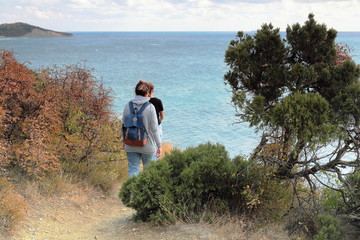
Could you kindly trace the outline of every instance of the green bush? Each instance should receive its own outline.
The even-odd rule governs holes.
[[[120,191],[119,196],[125,205],[136,210],[135,218],[145,221],[149,220],[157,223],[170,222],[180,219],[187,221],[198,221],[203,210],[210,208],[219,213],[237,212],[246,210],[252,213],[269,206],[273,204],[278,204],[285,194],[287,192],[282,183],[271,179],[271,174],[264,173],[265,169],[246,161],[244,157],[238,157],[231,159],[223,145],[207,143],[181,151],[175,150],[164,158],[152,163],[148,168],[137,176],[127,180]]]
[[[333,212],[342,211],[345,209],[346,209],[346,205],[342,197],[341,193],[332,189],[328,188],[324,188],[322,191],[322,204],[324,208],[325,211],[329,212]]]
[[[358,171],[357,171],[353,173],[349,175],[348,174],[347,180],[350,185],[352,189],[351,193],[349,195],[351,199],[353,205],[355,205],[360,204],[360,172]]]
[[[336,240],[340,239],[340,224],[339,220],[331,216],[323,215],[318,215],[318,220],[320,224],[320,228],[318,232],[314,237],[313,239],[316,240]]]
[[[358,211],[356,210],[360,203],[360,172],[356,171],[349,174],[345,179],[347,183],[340,186],[339,189],[343,191],[343,195],[338,191],[332,189],[326,188],[323,191],[323,204],[326,211],[339,212],[347,214],[352,214],[359,215]]]

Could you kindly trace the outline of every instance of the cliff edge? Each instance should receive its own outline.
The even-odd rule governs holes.
[[[56,37],[68,37],[73,36],[73,34],[61,32],[54,31],[42,28],[28,24],[19,22],[16,23],[6,24],[0,24],[0,38],[18,37],[33,38],[37,38]]]

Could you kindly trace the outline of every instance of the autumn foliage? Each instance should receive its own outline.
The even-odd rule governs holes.
[[[92,70],[81,64],[72,65],[61,68],[57,67],[42,69],[35,71],[18,62],[10,51],[0,50],[0,167],[2,175],[7,175],[10,171],[15,169],[31,176],[40,177],[48,172],[57,171],[62,161],[88,162],[95,161],[97,154],[104,152],[118,152],[121,145],[117,133],[120,125],[111,110],[112,101],[109,90],[91,74]]]
[[[351,53],[352,50],[353,52],[353,48],[352,48],[347,44],[343,42],[340,42],[335,45],[336,51],[336,58],[335,65],[339,65],[344,63],[349,60],[352,60]]]

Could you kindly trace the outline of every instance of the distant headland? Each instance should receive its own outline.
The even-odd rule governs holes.
[[[70,33],[59,32],[42,28],[25,23],[17,22],[15,23],[10,23],[0,24],[0,38],[18,37],[23,38],[40,38],[59,37],[70,37],[74,35]]]

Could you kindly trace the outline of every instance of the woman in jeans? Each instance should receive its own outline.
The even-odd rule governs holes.
[[[142,161],[144,167],[150,164],[153,156],[156,152],[157,157],[160,156],[161,150],[161,143],[159,134],[158,129],[158,122],[155,107],[151,104],[149,104],[142,113],[143,119],[143,123],[146,130],[148,136],[148,140],[145,146],[131,146],[124,143],[124,151],[126,152],[128,161],[128,175],[129,177],[138,175],[140,168],[140,161]],[[136,96],[130,101],[133,105],[134,109],[140,109],[144,103],[149,102],[150,98],[149,96],[150,92],[149,85],[145,81],[141,80],[136,84],[135,91]],[[123,122],[126,115],[130,113],[129,103],[127,103],[124,108],[123,115]]]

